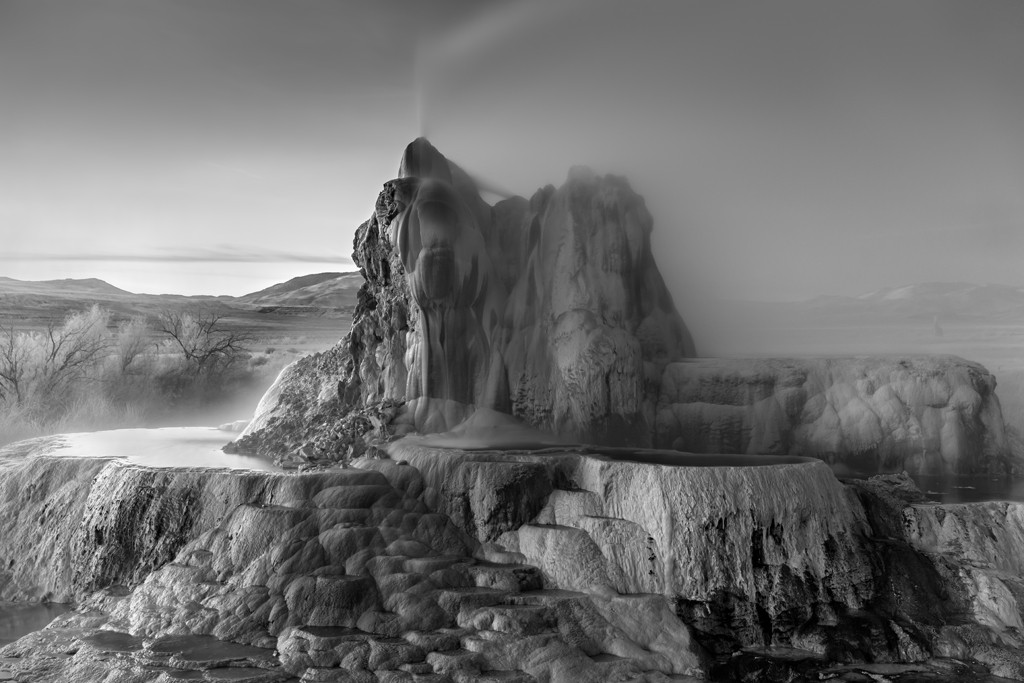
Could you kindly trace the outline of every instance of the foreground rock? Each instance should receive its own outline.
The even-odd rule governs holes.
[[[177,679],[275,681],[299,677],[303,680],[493,680],[497,681],[652,680],[702,671],[702,651],[673,614],[663,614],[675,628],[672,642],[635,624],[634,610],[606,610],[587,593],[546,590],[538,569],[483,553],[475,540],[423,502],[424,483],[417,469],[389,461],[366,461],[365,467],[299,475],[244,471],[152,469],[104,459],[53,457],[53,440],[40,439],[0,452],[0,484],[13,514],[0,538],[0,558],[8,569],[4,597],[76,601],[80,610],[2,650],[21,680],[167,681]]]
[[[0,451],[0,486],[7,505],[0,545],[4,598],[73,600],[78,610],[1,650],[2,664],[25,681],[307,680],[470,681],[685,680],[688,675],[715,680],[792,680],[798,674],[854,681],[875,674],[897,680],[983,681],[988,672],[1024,681],[1023,608],[1024,504],[928,504],[906,476],[843,485],[816,459],[716,456],[610,449],[597,453],[556,446],[534,451],[467,451],[416,437],[389,446],[393,459],[361,459],[357,467],[302,474],[142,467],[114,459],[57,457],[53,438],[25,442]]]

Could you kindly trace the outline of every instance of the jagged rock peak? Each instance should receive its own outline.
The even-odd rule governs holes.
[[[508,413],[536,427],[588,442],[647,445],[652,442],[659,379],[667,363],[696,355],[693,342],[669,295],[651,252],[650,235],[654,223],[643,202],[624,179],[574,167],[562,188],[544,187],[529,200],[513,196],[492,206],[483,200],[473,179],[422,137],[405,147],[396,178],[385,183],[370,219],[357,230],[353,257],[367,280],[361,290],[352,330],[331,361],[322,358],[308,367],[337,368],[330,382],[339,385],[338,399],[325,398],[323,381],[291,379],[306,392],[316,389],[320,398],[300,402],[293,391],[274,390],[242,440],[268,428],[268,415],[295,424],[283,402],[300,405],[305,420],[337,425],[341,416],[384,402],[403,405],[391,427],[400,431],[436,432],[450,429],[481,407]],[[336,402],[325,414],[318,406]]]

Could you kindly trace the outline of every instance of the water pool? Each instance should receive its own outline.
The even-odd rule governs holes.
[[[47,454],[65,457],[88,457],[124,459],[132,463],[152,467],[194,467],[276,471],[282,470],[268,460],[260,457],[228,454],[220,450],[233,436],[215,428],[195,427],[151,429],[128,429],[66,434],[52,437],[52,447]]]

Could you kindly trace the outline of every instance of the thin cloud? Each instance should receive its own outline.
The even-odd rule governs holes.
[[[28,252],[0,253],[0,261],[92,261],[115,262],[213,262],[230,263],[234,262],[265,263],[293,262],[300,263],[329,263],[352,264],[352,258],[340,254],[292,252],[288,251],[247,247],[242,248],[224,245],[215,247],[160,249],[155,251],[142,253],[106,252]]]

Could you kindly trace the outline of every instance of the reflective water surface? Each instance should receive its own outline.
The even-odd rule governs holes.
[[[200,427],[184,428],[126,429],[84,433],[63,434],[56,438],[52,454],[67,457],[99,457],[122,458],[134,463],[151,467],[196,467],[280,471],[272,462],[261,457],[226,454],[220,450],[234,435],[214,428]]]
[[[65,605],[52,603],[34,604],[0,603],[0,647],[4,646],[31,632],[36,631],[44,627],[56,617],[68,611],[69,607]]]
[[[994,500],[1004,500],[1024,502],[1024,479],[1010,477],[1003,475],[966,475],[948,476],[926,475],[911,475],[915,482],[930,500],[946,503],[964,503]]]

